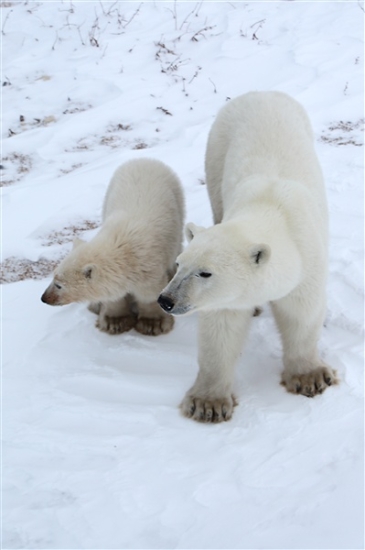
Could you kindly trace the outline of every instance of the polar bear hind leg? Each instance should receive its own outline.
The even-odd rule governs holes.
[[[327,387],[338,383],[337,372],[324,363],[320,358],[317,349],[317,345],[324,318],[324,306],[314,307],[308,314],[308,304],[300,297],[293,294],[271,304],[274,316],[282,338],[284,369],[281,382],[289,392],[311,397],[322,393]]]

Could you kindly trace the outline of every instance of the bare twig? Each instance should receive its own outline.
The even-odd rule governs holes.
[[[257,33],[262,27],[266,20],[267,19],[263,19],[259,21],[258,21],[252,25],[251,24],[250,28],[254,28],[257,24],[258,26],[255,31],[254,31],[252,36],[252,40],[258,40]]]
[[[166,109],[162,107],[158,107],[155,109],[160,110],[166,115],[172,116],[172,113],[170,112]]]
[[[142,2],[134,13],[128,21],[124,24],[124,28],[126,28],[138,14],[143,4],[143,2]]]
[[[177,30],[177,0],[174,0],[174,4],[173,15],[175,23],[175,30]]]
[[[199,12],[203,4],[203,0],[201,0],[200,3],[197,4],[196,9],[195,17],[198,17],[199,16]]]
[[[118,5],[118,1],[117,0],[113,3],[112,3],[107,12],[107,15],[110,16],[112,16],[110,15],[117,10],[113,9],[114,7],[114,6]],[[118,13],[120,12],[117,9]]]
[[[215,83],[208,77],[208,79],[212,84],[214,88],[214,93],[217,93],[217,91]]]
[[[100,58],[100,60],[104,58],[108,47],[108,44],[107,44],[104,49],[102,54]]]
[[[199,65],[196,71],[191,79],[188,83],[189,84],[198,76],[199,72],[202,69]]]
[[[58,32],[56,29],[55,33],[56,31],[56,37],[51,49],[54,51],[55,50],[55,46],[58,40],[59,40]]]
[[[195,11],[195,6],[194,8],[185,18],[179,28],[179,30],[183,30],[182,29],[184,25],[185,24],[186,24],[188,19],[189,19],[191,15],[193,15]],[[187,29],[189,26],[188,24],[188,26]]]
[[[200,34],[204,39],[205,37],[203,33],[216,27],[216,25],[212,26],[207,26],[194,33],[195,34],[191,37],[191,41],[196,42],[198,42],[198,38],[197,38]]]
[[[77,29],[81,42],[82,45],[85,46],[85,43],[82,36],[81,31],[81,26],[85,23],[81,23],[83,24],[77,26]]]
[[[10,15],[13,11],[14,10],[10,10],[7,14],[4,20],[2,28],[2,35],[5,35],[5,30],[4,32],[5,26]]]

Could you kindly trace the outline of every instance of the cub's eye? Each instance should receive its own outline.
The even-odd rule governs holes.
[[[62,289],[62,286],[60,284],[56,283],[54,283],[54,285],[57,289],[61,290],[59,289]]]
[[[200,271],[199,276],[203,278],[207,278],[211,277],[212,274],[208,272],[201,272]]]

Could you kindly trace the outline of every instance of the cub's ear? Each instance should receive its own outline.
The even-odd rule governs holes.
[[[74,237],[73,244],[73,249],[75,249],[80,246],[80,245],[85,243],[85,241],[82,241],[84,240],[78,238],[77,236],[75,239]]]
[[[255,244],[250,248],[249,253],[250,260],[252,264],[261,265],[259,266],[263,265],[269,261],[271,254],[271,250],[269,246],[265,244]]]
[[[188,241],[189,242],[193,239],[196,234],[200,232],[205,230],[206,228],[199,226],[198,226],[193,223],[188,223],[185,228],[185,234]]]
[[[96,265],[94,264],[88,264],[84,266],[82,270],[83,274],[86,279],[93,279],[96,277],[98,269]]]

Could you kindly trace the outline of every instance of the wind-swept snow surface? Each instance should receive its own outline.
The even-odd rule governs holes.
[[[10,549],[244,549],[359,549],[364,547],[363,408],[363,4],[359,2],[67,2],[9,1],[1,1],[3,74],[2,79],[3,268],[2,447],[3,516],[2,547]],[[250,338],[237,366],[236,391],[239,400],[232,421],[218,425],[201,425],[180,416],[178,405],[197,373],[196,317],[179,318],[172,333],[155,338],[132,332],[112,337],[94,327],[95,317],[82,303],[53,309],[39,301],[56,263],[69,251],[75,234],[89,238],[99,227],[103,194],[116,167],[127,159],[149,156],[167,162],[182,179],[187,200],[187,220],[206,226],[213,223],[204,182],[204,157],[207,134],[218,110],[228,99],[250,90],[282,90],[302,102],[312,120],[327,187],[330,213],[330,271],[328,287],[328,313],[320,345],[327,362],[337,369],[342,382],[313,400],[287,393],[279,383],[282,366],[280,341],[268,307],[253,323]]]

